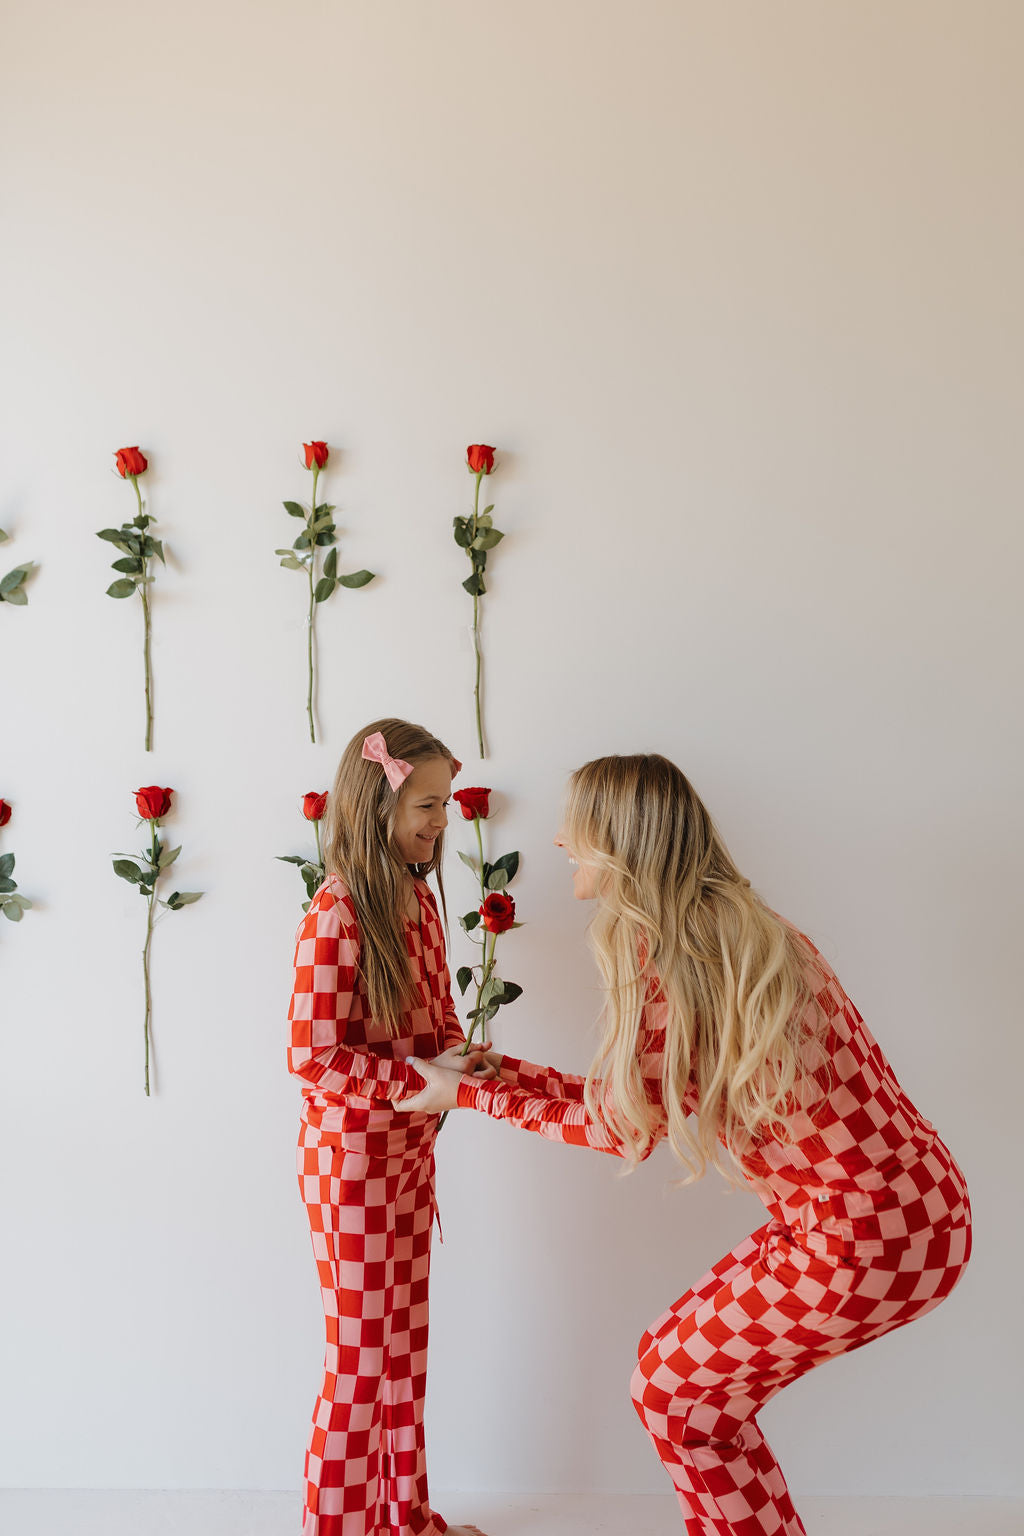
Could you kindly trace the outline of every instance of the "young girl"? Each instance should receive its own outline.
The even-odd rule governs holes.
[[[452,1004],[443,933],[436,903],[423,877],[440,869],[452,774],[461,766],[444,745],[416,724],[385,718],[357,734],[343,753],[327,805],[325,857],[326,874],[297,933],[289,1068],[304,1081],[297,1175],[309,1218],[327,1326],[325,1380],[317,1401],[307,1455],[303,1536],[466,1536],[477,1527],[449,1527],[429,1506],[423,1432],[431,1229],[436,1210],[433,1149],[438,1121],[433,1113],[395,1114],[395,1100],[423,1084],[410,1058],[425,1057],[451,1071],[492,1071],[475,1051],[461,1055],[464,1038]]]
[[[794,1536],[805,1532],[755,1415],[786,1384],[832,1356],[851,1350],[929,1311],[955,1287],[970,1254],[970,1210],[964,1177],[931,1125],[915,1109],[837,978],[812,943],[761,904],[731,860],[705,808],[681,772],[661,756],[607,757],[585,765],[571,779],[564,829],[555,840],[571,856],[575,897],[598,901],[591,938],[607,993],[604,1039],[586,1080],[493,1055],[501,1081],[476,1082],[439,1065],[419,1064],[429,1086],[404,1103],[421,1114],[462,1104],[555,1139],[617,1154],[636,1164],[664,1135],[693,1178],[727,1155],[764,1202],[770,1219],[664,1313],[643,1336],[632,1386],[634,1404],[678,1493],[688,1536]]]

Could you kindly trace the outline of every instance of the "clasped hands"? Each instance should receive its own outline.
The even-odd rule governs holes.
[[[394,1102],[394,1108],[411,1112],[440,1113],[457,1108],[457,1095],[460,1078],[464,1075],[472,1075],[478,1080],[489,1080],[496,1076],[501,1063],[501,1055],[490,1050],[490,1041],[466,1050],[462,1045],[453,1046],[429,1061],[414,1057],[404,1058],[425,1080],[426,1086],[414,1094]]]

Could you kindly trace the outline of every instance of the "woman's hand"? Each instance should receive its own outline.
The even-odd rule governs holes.
[[[437,1064],[449,1055],[451,1051],[430,1062],[413,1057],[404,1058],[426,1081],[426,1086],[413,1095],[394,1102],[394,1108],[411,1112],[439,1113],[456,1108],[458,1089],[463,1073]],[[474,1054],[480,1056],[481,1052],[471,1053],[461,1060],[471,1062]],[[494,1075],[488,1068],[487,1075]],[[453,1049],[460,1051],[460,1046]]]
[[[482,1078],[494,1077],[493,1064],[487,1054],[490,1041],[478,1046],[472,1045],[467,1052],[462,1045],[453,1046],[432,1059],[432,1064],[460,1074],[475,1073]]]

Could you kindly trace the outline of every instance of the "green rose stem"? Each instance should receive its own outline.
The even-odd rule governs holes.
[[[308,566],[309,608],[307,623],[307,649],[308,671],[307,710],[311,742],[316,742],[313,710],[314,663],[313,654],[314,596],[315,537],[312,530],[316,515],[317,497],[317,484],[319,473],[319,468],[314,459],[312,499],[309,527],[309,537],[310,541]]]
[[[317,852],[318,864],[322,867],[324,862],[321,845],[320,828],[319,820],[314,820],[314,824]]]
[[[155,879],[147,898],[147,921],[146,940],[143,952],[143,959],[145,998],[145,1094],[150,1097],[150,1078],[149,1067],[151,1011],[151,993],[149,963],[154,921]],[[150,822],[151,834],[150,861],[155,875],[158,870],[160,854],[157,831],[158,821],[155,819]]]
[[[146,710],[146,728],[145,751],[152,751],[153,710],[152,705],[151,630],[151,619],[147,588],[148,579],[148,557],[145,552],[146,530],[143,525],[140,539],[141,549],[142,575],[139,588],[142,601],[144,617],[144,655]],[[134,474],[131,478],[137,499],[139,518],[143,517],[143,504],[138,482],[138,476]]]
[[[480,695],[482,654],[481,650],[479,624],[479,595],[474,591],[473,598],[473,636],[475,656],[475,686],[474,691],[476,724],[480,759],[484,759],[486,755],[482,724]],[[478,522],[480,487],[484,472],[476,471],[471,547],[478,534]]]

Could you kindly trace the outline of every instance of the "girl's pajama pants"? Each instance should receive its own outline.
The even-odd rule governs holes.
[[[955,1287],[970,1254],[969,1210],[965,1207],[959,1219],[910,1243],[877,1244],[869,1257],[816,1256],[777,1219],[754,1233],[654,1323],[642,1339],[632,1385],[634,1405],[677,1489],[687,1536],[804,1536],[805,1528],[795,1510],[780,1469],[757,1424],[756,1412],[785,1385],[829,1358],[851,1350],[929,1311]]]
[[[302,1536],[441,1536],[447,1524],[430,1510],[428,1497],[423,1424],[428,1332],[428,1290],[431,1232],[435,1212],[433,1136],[408,1145],[398,1133],[390,1140],[399,1150],[382,1157],[340,1147],[303,1123],[298,1150],[299,1183],[310,1223],[327,1327],[325,1378],[316,1405],[306,1460],[306,1493]]]

